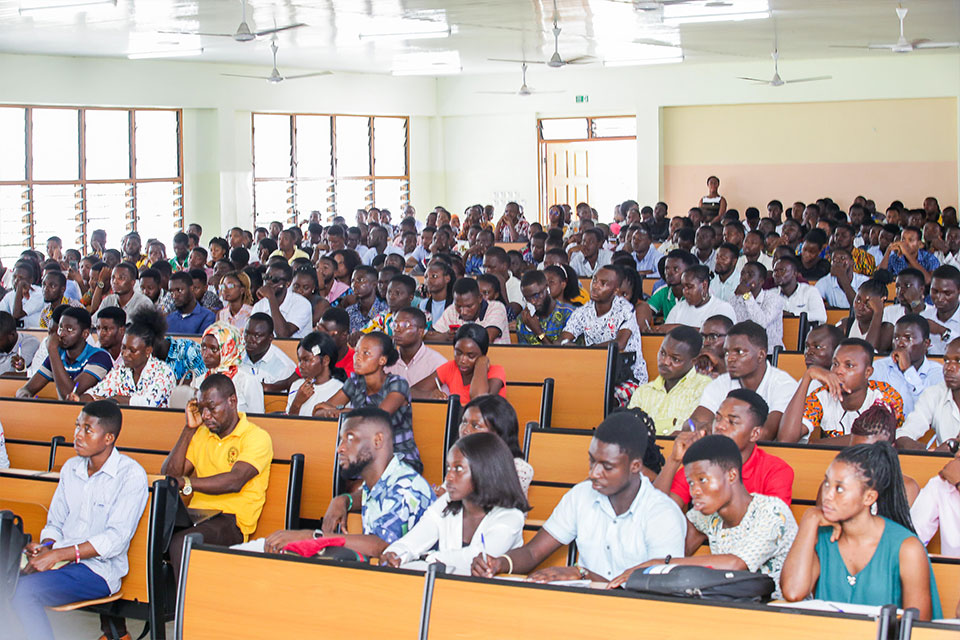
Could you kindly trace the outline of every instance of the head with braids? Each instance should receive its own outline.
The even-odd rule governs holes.
[[[871,444],[862,444],[849,447],[841,451],[827,470],[822,490],[822,510],[825,520],[842,524],[866,513],[892,520],[914,532],[902,475],[897,454],[891,445],[885,442],[878,442]]]
[[[655,472],[659,473],[665,461],[662,452],[662,448],[656,442],[656,427],[652,419],[646,412],[639,408],[621,408],[616,410],[612,413],[627,413],[632,415],[638,429],[643,429],[646,433],[646,445],[642,456],[643,466]]]
[[[877,402],[858,416],[851,426],[851,444],[871,444],[877,442],[886,442],[892,445],[895,439],[895,434],[897,427],[897,419],[894,409],[886,403]]]

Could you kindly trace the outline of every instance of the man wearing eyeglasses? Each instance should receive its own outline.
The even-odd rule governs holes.
[[[288,289],[292,281],[293,272],[290,266],[279,261],[273,261],[267,270],[264,285],[257,291],[261,299],[253,306],[253,313],[266,313],[273,319],[275,338],[303,338],[312,328],[312,308],[310,302],[302,296]]]
[[[216,317],[212,311],[200,305],[197,301],[192,289],[193,279],[189,273],[181,271],[173,274],[169,282],[169,290],[175,306],[175,310],[167,315],[168,334],[201,335],[205,329],[216,321]]]
[[[550,344],[556,343],[574,309],[571,305],[556,301],[550,294],[543,271],[527,271],[521,281],[521,290],[526,303],[520,315],[520,320],[517,324],[517,333],[518,343],[531,345]]]

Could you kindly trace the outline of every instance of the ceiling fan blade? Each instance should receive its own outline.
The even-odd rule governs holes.
[[[893,50],[899,45],[892,43],[880,43],[876,44],[870,44],[865,47],[866,49],[875,50]]]
[[[654,39],[643,38],[639,38],[632,41],[633,43],[654,46],[677,48],[682,48],[682,45],[667,42]]]
[[[241,78],[248,78],[252,79],[267,80],[271,78],[268,76],[263,76],[240,74],[223,73],[219,75],[225,76]]]
[[[847,45],[833,44],[828,46],[831,48],[838,48],[855,49],[859,49],[864,50],[874,48],[875,45]],[[892,47],[894,45],[888,45]]]
[[[478,91],[474,93],[480,94],[497,95],[518,95],[518,91]]]
[[[753,82],[765,84],[769,84],[771,80],[767,79],[763,79],[748,77],[736,77],[739,79]]]
[[[787,80],[783,81],[788,84],[826,80],[832,79],[832,76],[820,76],[816,77],[810,77]]]
[[[323,76],[332,74],[332,71],[323,71],[321,72],[317,72],[304,74],[290,75],[283,76],[285,80],[291,80],[305,78]]]
[[[514,59],[488,58],[488,61],[502,62],[528,64],[546,64],[545,61],[530,60]]]
[[[588,64],[596,61],[595,57],[587,55],[583,55],[570,58],[564,59],[562,64]]]
[[[255,36],[259,37],[276,33],[288,30],[308,26],[304,23],[298,23],[290,25],[254,32]]]
[[[166,34],[211,37],[222,37],[233,38],[235,34],[231,33],[218,33],[196,32],[169,30],[159,30],[155,33]]]
[[[534,93],[538,95],[545,94],[558,94],[565,93],[565,91],[563,90],[548,90],[550,91],[537,90],[531,89],[531,93]]]
[[[960,47],[960,42],[935,42],[925,41],[918,44],[915,43],[915,47],[918,49],[928,49],[951,48],[955,48]]]

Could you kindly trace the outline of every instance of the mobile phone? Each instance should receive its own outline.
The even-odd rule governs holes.
[[[78,267],[78,262],[74,260],[70,260],[68,264],[71,269],[77,269]]]

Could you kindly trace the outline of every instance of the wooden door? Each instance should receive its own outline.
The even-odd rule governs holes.
[[[569,204],[575,207],[578,202],[589,202],[590,142],[558,142],[546,144],[545,163],[547,206],[554,204]]]

